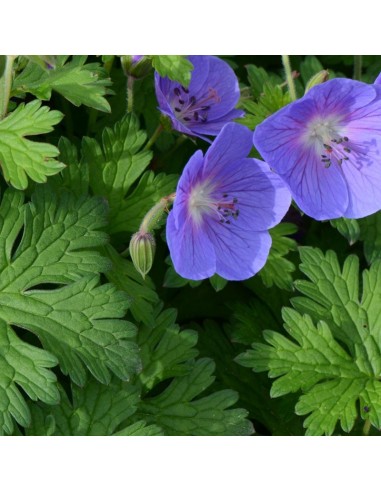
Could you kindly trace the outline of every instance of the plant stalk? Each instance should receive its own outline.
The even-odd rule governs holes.
[[[133,110],[134,99],[133,95],[134,79],[131,75],[127,75],[127,112],[132,114]]]
[[[160,135],[164,128],[161,123],[160,123],[151,137],[148,141],[143,150],[149,150],[153,145],[156,141],[157,139]]]
[[[287,83],[290,95],[292,101],[295,101],[297,99],[294,81],[294,79],[292,75],[292,71],[289,56],[287,55],[282,55],[282,61],[285,72],[286,78]]]
[[[362,55],[354,55],[354,79],[357,80],[361,81],[362,73]]]

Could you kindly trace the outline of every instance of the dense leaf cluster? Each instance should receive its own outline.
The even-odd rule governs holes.
[[[0,122],[1,201],[0,206],[0,433],[18,435],[245,435],[253,434],[304,435],[378,433],[381,426],[381,325],[381,212],[360,220],[340,219],[319,224],[292,208],[282,223],[271,230],[272,246],[268,261],[259,274],[244,282],[228,282],[216,275],[206,281],[189,281],[177,275],[169,258],[161,221],[156,224],[157,253],[151,275],[143,280],[129,259],[128,242],[148,211],[163,197],[175,191],[178,177],[196,147],[205,150],[208,144],[178,135],[158,113],[153,84],[153,70],[187,87],[193,66],[184,56],[149,56],[152,69],[143,80],[127,79],[119,57],[16,57],[13,63],[13,80],[7,114]],[[240,78],[241,98],[239,105],[247,114],[240,122],[251,129],[291,101],[279,60],[272,57],[225,57]],[[296,91],[300,97],[313,76],[325,68],[331,76],[351,76],[352,57],[293,57]],[[364,81],[371,82],[381,69],[380,57],[364,57]],[[164,129],[154,144],[151,138],[159,123]],[[133,88],[133,100],[127,101],[126,85]]]

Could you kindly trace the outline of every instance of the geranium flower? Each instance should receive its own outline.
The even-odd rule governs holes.
[[[314,87],[302,98],[286,106],[257,126],[254,135],[254,144],[264,159],[282,177],[289,187],[296,203],[306,214],[319,220],[342,217],[357,218],[369,215],[381,209],[381,91],[379,87],[352,80],[337,78]]]
[[[244,126],[234,123],[229,123],[221,131],[204,156],[200,149],[189,160],[179,181],[172,210],[168,216],[166,234],[172,260],[176,271],[183,277],[196,280],[207,278],[216,273],[227,280],[242,280],[251,277],[263,267],[269,254],[271,239],[268,229],[280,222],[290,206],[291,196],[281,179],[262,161],[247,157],[252,147],[252,132]]]
[[[191,76],[191,80],[188,89],[177,82],[171,81],[168,77],[163,78],[156,71],[155,76],[155,88],[160,111],[171,119],[174,129],[186,134],[203,138],[209,141],[204,135],[217,135],[224,125],[234,119],[244,115],[243,110],[233,109],[239,100],[240,94],[237,77],[227,63],[217,57],[211,56],[189,56],[188,58],[194,66]]]

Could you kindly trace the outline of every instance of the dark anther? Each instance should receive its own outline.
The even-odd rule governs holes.
[[[174,111],[181,112],[181,109],[177,107],[173,108],[176,110]]]
[[[239,210],[236,210],[235,215],[237,218],[239,214]]]
[[[221,206],[218,206],[217,209],[218,211],[221,210]]]
[[[349,157],[344,157],[343,160],[347,161],[348,159],[349,161]]]
[[[327,155],[321,154],[322,159],[323,158],[327,158]]]
[[[352,152],[351,151],[350,148],[346,147],[345,146],[343,150],[347,152],[348,153]]]
[[[328,150],[332,150],[332,147],[331,146],[327,144],[323,144],[324,148]]]
[[[226,220],[225,222],[226,224],[230,224],[231,223],[230,220]]]
[[[330,161],[325,164],[325,168],[329,168],[331,166],[331,162]]]
[[[222,198],[227,198],[228,196],[227,192],[226,194],[225,192],[222,196],[224,197]]]
[[[220,219],[219,221],[220,223],[224,223],[226,221],[224,219]]]
[[[196,110],[194,113],[194,117],[195,121],[198,121],[199,117],[198,113]]]
[[[184,92],[184,93],[188,94],[189,92],[189,90],[183,86],[181,86],[181,87]]]
[[[207,116],[205,115],[201,115],[200,118],[203,123],[207,121]]]
[[[178,102],[182,105],[183,105],[185,101],[179,98]]]
[[[337,143],[337,139],[332,139],[331,142],[336,143]]]
[[[348,137],[343,137],[343,140],[347,142],[349,140]]]
[[[182,118],[186,121],[191,121],[191,118],[187,117]]]
[[[193,106],[196,102],[196,100],[195,96],[191,96],[189,100],[191,105]]]
[[[201,109],[202,110],[206,111],[210,109],[210,106],[202,106]]]
[[[234,198],[233,201],[234,204],[238,203],[238,199],[236,198]]]
[[[176,96],[180,96],[181,92],[179,88],[177,86],[174,90],[174,92]]]

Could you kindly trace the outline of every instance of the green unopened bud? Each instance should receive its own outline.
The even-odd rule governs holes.
[[[135,268],[142,276],[143,280],[152,267],[156,246],[155,240],[152,234],[145,232],[139,231],[132,236],[129,247],[129,252]]]
[[[305,94],[313,87],[317,85],[327,81],[329,77],[329,73],[328,70],[322,70],[314,75],[310,78],[306,85],[305,92]]]
[[[121,61],[122,67],[126,76],[131,76],[137,79],[143,78],[151,71],[152,67],[152,62],[151,58],[143,55],[121,55]]]

